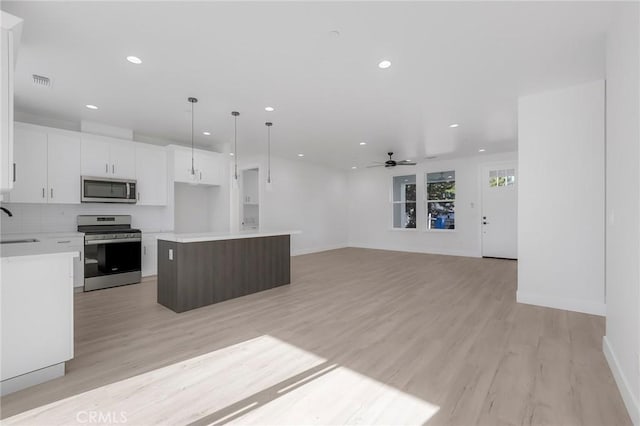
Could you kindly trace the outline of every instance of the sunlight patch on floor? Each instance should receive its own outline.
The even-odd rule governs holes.
[[[370,378],[328,361],[314,354],[265,334],[259,337],[109,384],[19,414],[3,420],[3,425],[24,424],[176,424],[216,425],[231,423],[240,424],[422,424],[437,412],[437,407]]]

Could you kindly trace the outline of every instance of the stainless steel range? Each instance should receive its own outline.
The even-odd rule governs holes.
[[[85,233],[84,254],[85,254],[84,269],[85,274],[84,291],[88,291],[130,284],[139,283],[141,279],[141,246],[142,234],[140,230],[131,228],[131,215],[81,215],[77,217],[78,231]]]

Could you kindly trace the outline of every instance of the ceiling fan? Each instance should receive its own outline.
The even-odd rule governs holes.
[[[387,155],[389,156],[389,160],[385,161],[384,163],[376,162],[374,162],[378,164],[367,166],[368,168],[375,167],[379,167],[383,166],[388,168],[389,167],[394,167],[400,165],[416,165],[416,163],[408,160],[403,160],[397,161],[392,159],[393,153],[394,152],[388,152]]]

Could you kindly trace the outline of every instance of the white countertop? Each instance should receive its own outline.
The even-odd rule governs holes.
[[[247,230],[249,231],[227,232],[183,233],[177,233],[158,234],[156,239],[161,240],[182,243],[213,241],[253,238],[286,235],[300,234],[300,231],[265,231]]]
[[[0,244],[0,257],[5,258],[7,257],[37,255],[67,251],[75,251],[76,248],[79,252],[83,250],[84,240],[84,234],[77,232],[64,232],[60,233],[36,233],[2,234],[0,240],[4,241],[34,239],[38,241],[34,242],[27,242]]]

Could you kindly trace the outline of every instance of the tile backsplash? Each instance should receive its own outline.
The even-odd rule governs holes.
[[[168,207],[127,205],[121,204],[106,204],[102,203],[94,204],[24,204],[2,203],[3,206],[12,212],[13,218],[0,211],[0,233],[5,234],[60,232],[77,231],[77,216],[84,214],[128,214],[132,216],[132,226],[144,230],[173,230],[173,209]]]

